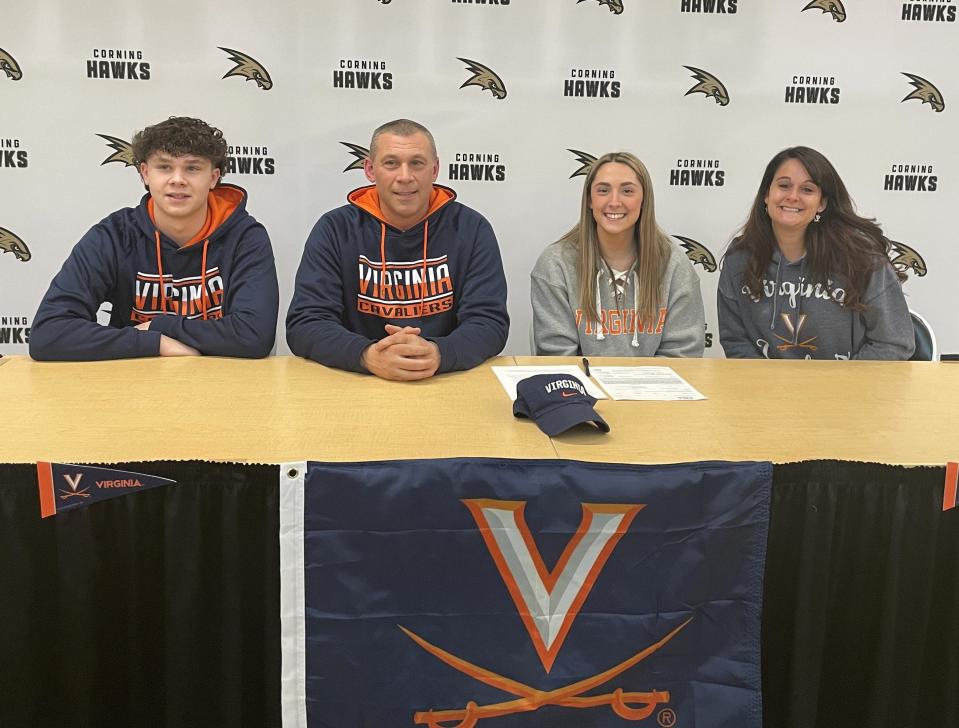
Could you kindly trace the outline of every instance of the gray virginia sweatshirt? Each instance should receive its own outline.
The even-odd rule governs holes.
[[[685,253],[672,243],[663,281],[663,304],[654,320],[640,321],[636,314],[636,275],[635,266],[628,272],[625,289],[619,296],[609,269],[602,261],[596,273],[598,298],[595,307],[597,322],[592,324],[579,306],[579,285],[576,271],[577,249],[570,244],[559,241],[547,247],[540,256],[531,274],[531,295],[535,355],[634,356],[702,357],[704,349],[705,319],[699,279]]]
[[[739,250],[724,259],[718,291],[717,304],[721,344],[728,358],[782,358],[904,360],[911,356],[914,348],[914,331],[900,283],[891,265],[884,261],[872,275],[862,298],[866,308],[862,313],[850,310],[841,305],[845,295],[841,281],[830,281],[828,286],[813,283],[805,277],[803,259],[789,264],[776,250],[764,278],[762,294],[757,301],[747,292],[743,282],[746,254]]]

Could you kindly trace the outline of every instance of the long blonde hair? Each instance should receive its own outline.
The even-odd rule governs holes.
[[[606,163],[620,163],[626,165],[635,173],[643,192],[639,219],[634,229],[634,240],[637,258],[636,268],[638,280],[637,315],[643,321],[656,319],[662,306],[663,278],[670,254],[670,244],[667,234],[655,224],[654,197],[650,175],[644,164],[635,156],[627,152],[613,152],[601,156],[591,165],[584,182],[579,222],[558,241],[571,244],[578,250],[577,275],[579,282],[579,306],[591,324],[597,323],[596,300],[596,271],[601,260],[596,222],[590,206],[590,191],[598,171]]]

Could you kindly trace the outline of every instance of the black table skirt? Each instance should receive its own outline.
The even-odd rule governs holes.
[[[152,462],[110,466],[173,478],[178,484],[40,520],[35,467],[0,464],[0,727],[165,727],[212,726],[262,728],[280,725],[280,662],[278,508],[278,467],[196,462]],[[765,726],[769,728],[959,728],[959,509],[941,512],[945,468],[911,468],[859,463],[818,461],[775,466],[764,596],[762,647]]]

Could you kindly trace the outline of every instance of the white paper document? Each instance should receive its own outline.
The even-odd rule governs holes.
[[[582,382],[587,392],[596,399],[607,399],[606,395],[595,383],[590,380],[580,368],[575,365],[548,365],[546,366],[491,366],[493,371],[512,400],[515,401],[517,396],[516,387],[519,381],[538,374],[562,374],[575,376],[578,380]]]
[[[683,400],[702,400],[706,398],[669,367],[661,366],[643,366],[635,367],[613,366],[590,366],[590,373],[609,395],[614,400],[653,400],[660,401]]]

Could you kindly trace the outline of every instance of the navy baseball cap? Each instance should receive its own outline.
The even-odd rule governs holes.
[[[588,394],[582,382],[574,376],[567,374],[540,374],[521,380],[517,385],[517,398],[514,403],[513,416],[533,419],[542,431],[550,437],[557,435],[576,425],[584,423],[593,423],[601,432],[609,432],[609,425],[592,409],[597,400]]]

